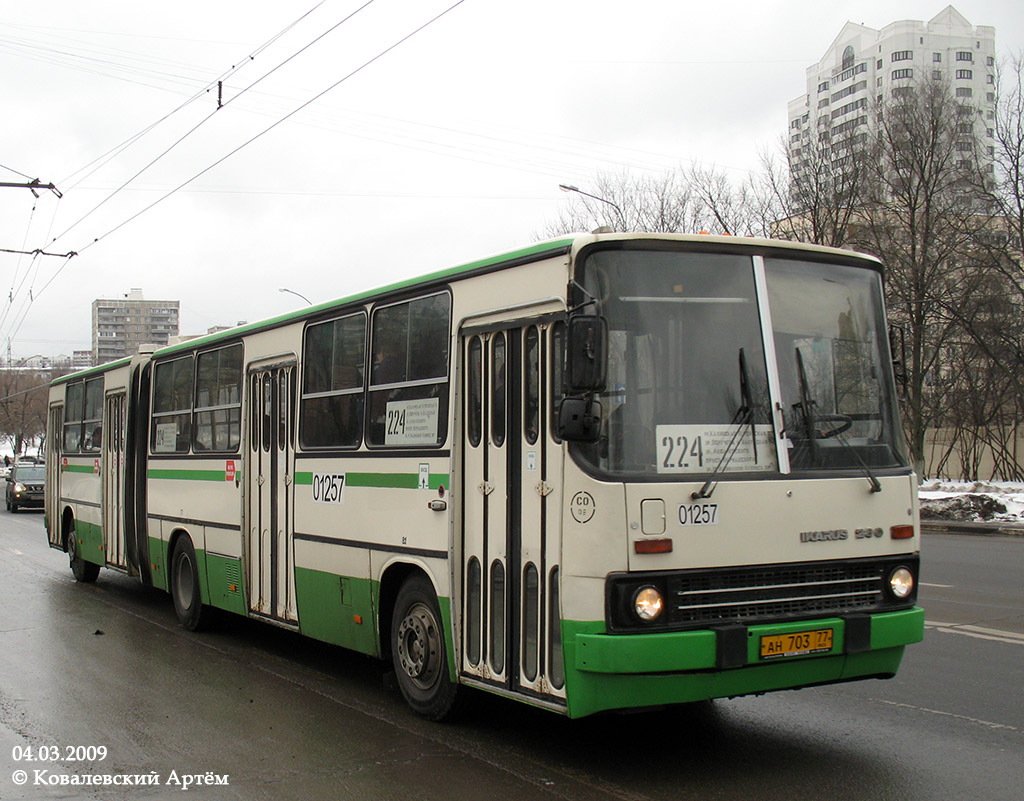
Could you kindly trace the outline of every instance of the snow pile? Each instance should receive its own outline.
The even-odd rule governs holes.
[[[921,484],[919,494],[922,520],[971,521],[1024,523],[1024,482],[957,482],[930,478]]]

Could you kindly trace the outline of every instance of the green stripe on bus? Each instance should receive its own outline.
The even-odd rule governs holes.
[[[96,470],[94,465],[75,465],[69,464],[62,467],[63,472],[70,473],[95,474]]]
[[[152,479],[175,480],[211,481],[224,482],[227,480],[225,470],[167,469],[149,469],[146,476]]]
[[[380,473],[358,472],[345,472],[345,486],[354,487],[404,489],[419,489],[419,473]],[[429,478],[429,489],[435,490],[448,482],[448,474],[431,474]],[[312,485],[313,472],[296,472],[294,481],[295,485]]]

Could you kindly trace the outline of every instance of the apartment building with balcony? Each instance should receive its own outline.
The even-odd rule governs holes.
[[[788,102],[788,150],[795,178],[799,179],[800,165],[821,162],[820,158],[811,158],[808,148],[826,148],[836,160],[843,155],[836,142],[865,141],[875,128],[877,108],[928,81],[944,81],[950,86],[956,99],[974,112],[958,122],[964,152],[976,153],[982,160],[994,152],[995,102],[995,28],[988,26],[975,26],[950,5],[929,21],[906,20],[894,22],[878,30],[848,21],[817,63],[806,69],[806,92]]]
[[[179,335],[179,300],[145,300],[141,289],[134,288],[122,298],[94,300],[92,304],[92,347],[95,364],[102,364],[135,354],[140,346],[145,344],[166,345],[169,339]]]

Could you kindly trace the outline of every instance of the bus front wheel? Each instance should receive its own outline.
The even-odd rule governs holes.
[[[100,566],[94,563],[86,561],[81,555],[78,547],[79,545],[74,524],[72,521],[67,534],[66,549],[69,559],[69,564],[76,581],[83,583],[90,583],[95,581],[99,575]]]
[[[405,581],[398,594],[391,623],[391,651],[398,684],[405,699],[415,712],[431,720],[441,720],[454,714],[458,685],[450,678],[443,627],[437,598],[429,581],[423,575],[414,575]]]
[[[177,618],[186,630],[195,631],[200,628],[202,621],[202,605],[199,578],[195,551],[190,538],[186,535],[178,538],[172,551],[170,585],[172,597]]]

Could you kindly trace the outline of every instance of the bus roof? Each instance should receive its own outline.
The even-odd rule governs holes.
[[[131,360],[130,356],[124,358],[92,367],[73,372],[56,378],[51,381],[49,385],[53,386],[73,380],[100,374],[128,365]]]
[[[748,237],[694,234],[613,233],[572,233],[564,236],[401,281],[317,304],[281,315],[198,337],[156,349],[152,354],[153,358],[188,350],[310,317],[331,309],[423,285],[511,266],[518,263],[535,261],[563,254],[576,253],[586,246],[600,242],[608,242],[653,239],[719,247],[725,250],[772,249],[863,260],[876,269],[881,269],[881,262],[873,256],[849,250],[789,241]],[[66,375],[53,380],[52,385],[100,373],[128,364],[131,359],[127,357],[120,360]]]

